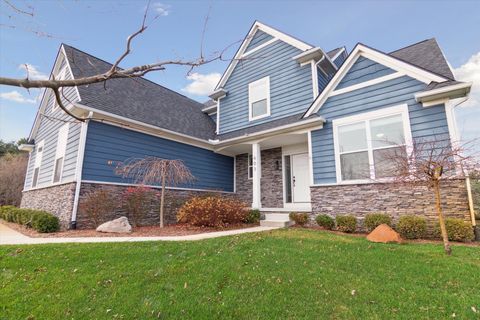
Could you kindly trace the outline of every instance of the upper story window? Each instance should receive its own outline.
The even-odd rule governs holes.
[[[39,171],[41,166],[43,155],[44,143],[44,139],[37,144],[36,149],[36,153],[35,158],[33,175],[32,182],[32,188],[37,186],[39,177]]]
[[[333,121],[336,165],[337,169],[337,181],[365,181],[393,177],[395,168],[394,160],[403,157],[407,158],[407,148],[411,143],[411,134],[408,115],[408,107],[404,106],[389,108],[382,110],[340,119]]]
[[[268,76],[248,84],[249,94],[249,119],[250,121],[259,119],[270,115],[270,83]]]
[[[56,150],[54,166],[53,176],[52,183],[60,182],[61,180],[66,149],[68,137],[69,128],[69,124],[67,123],[60,128],[58,134]]]

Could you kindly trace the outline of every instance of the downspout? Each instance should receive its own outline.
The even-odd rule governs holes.
[[[76,229],[76,220],[78,208],[80,192],[81,187],[82,173],[84,158],[85,149],[88,126],[89,120],[87,120],[82,123],[81,128],[79,146],[76,168],[76,185],[75,189],[74,202],[72,212],[70,225],[70,229]],[[94,112],[90,111],[87,118],[92,118]]]

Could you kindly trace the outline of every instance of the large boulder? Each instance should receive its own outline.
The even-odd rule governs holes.
[[[106,222],[97,227],[96,231],[98,232],[115,233],[129,233],[133,230],[127,218],[125,217],[121,217],[107,222]]]
[[[392,242],[397,243],[401,243],[402,239],[399,234],[386,224],[381,224],[372,231],[367,237],[368,240],[372,242],[390,243]]]

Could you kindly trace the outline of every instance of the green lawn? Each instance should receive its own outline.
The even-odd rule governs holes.
[[[170,243],[165,242],[98,244],[66,244],[0,247],[0,319],[224,319],[415,319],[450,319],[454,313],[457,319],[480,319],[480,247],[454,246],[452,256],[448,257],[443,254],[442,246],[429,244],[387,245],[369,243],[365,239],[316,231],[289,229],[270,232],[207,240],[198,242]]]

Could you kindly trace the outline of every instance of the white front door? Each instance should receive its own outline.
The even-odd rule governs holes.
[[[292,166],[292,170],[293,202],[297,203],[300,202],[310,202],[310,197],[309,174],[309,162],[308,153],[304,153],[302,154],[296,154],[291,156]]]

